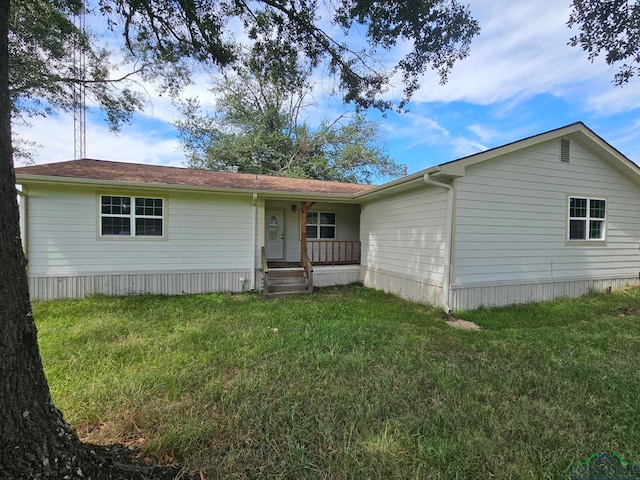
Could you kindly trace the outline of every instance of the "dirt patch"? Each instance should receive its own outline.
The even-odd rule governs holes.
[[[617,309],[618,318],[619,317],[634,316],[639,314],[637,313],[639,313],[637,309],[632,307],[621,307]]]
[[[449,326],[453,328],[464,330],[481,330],[481,327],[473,322],[460,319],[446,313],[445,318],[445,323]]]
[[[205,477],[201,474],[188,474],[178,463],[174,455],[168,453],[162,459],[154,459],[145,454],[143,448],[147,442],[142,432],[134,428],[128,432],[122,432],[111,422],[100,422],[96,424],[90,424],[77,429],[78,437],[99,461],[100,473],[93,473],[95,480],[112,479],[125,480],[134,479],[173,480],[177,479],[186,480],[200,480]],[[95,465],[85,465],[89,472]]]

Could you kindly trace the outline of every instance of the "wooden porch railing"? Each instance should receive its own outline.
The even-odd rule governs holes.
[[[315,265],[356,265],[360,264],[361,256],[361,246],[360,241],[319,240],[308,240],[306,249],[311,262]]]

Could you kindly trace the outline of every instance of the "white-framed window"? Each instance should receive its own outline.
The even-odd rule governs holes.
[[[570,196],[568,203],[568,241],[604,241],[606,237],[606,199],[601,198]]]
[[[336,239],[336,212],[307,212],[306,217],[306,233],[307,239]]]
[[[100,235],[104,237],[164,237],[164,199],[152,197],[118,196],[114,195],[100,195]]]

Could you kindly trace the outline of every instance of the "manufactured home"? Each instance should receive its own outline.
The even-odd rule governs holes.
[[[16,176],[21,192],[21,221],[31,295],[35,299],[147,293],[175,294],[220,291],[263,291],[271,296],[360,281],[368,286],[452,310],[535,301],[639,283],[640,268],[640,171],[635,164],[580,122],[430,168],[380,186],[363,185],[94,160],[87,159],[17,168]]]

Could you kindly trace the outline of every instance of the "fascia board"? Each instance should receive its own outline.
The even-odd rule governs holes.
[[[354,195],[355,199],[365,201],[399,192],[414,187],[419,183],[424,183],[424,175],[427,173],[432,173],[437,172],[441,169],[438,165],[407,176],[370,189],[363,192],[358,193]]]

